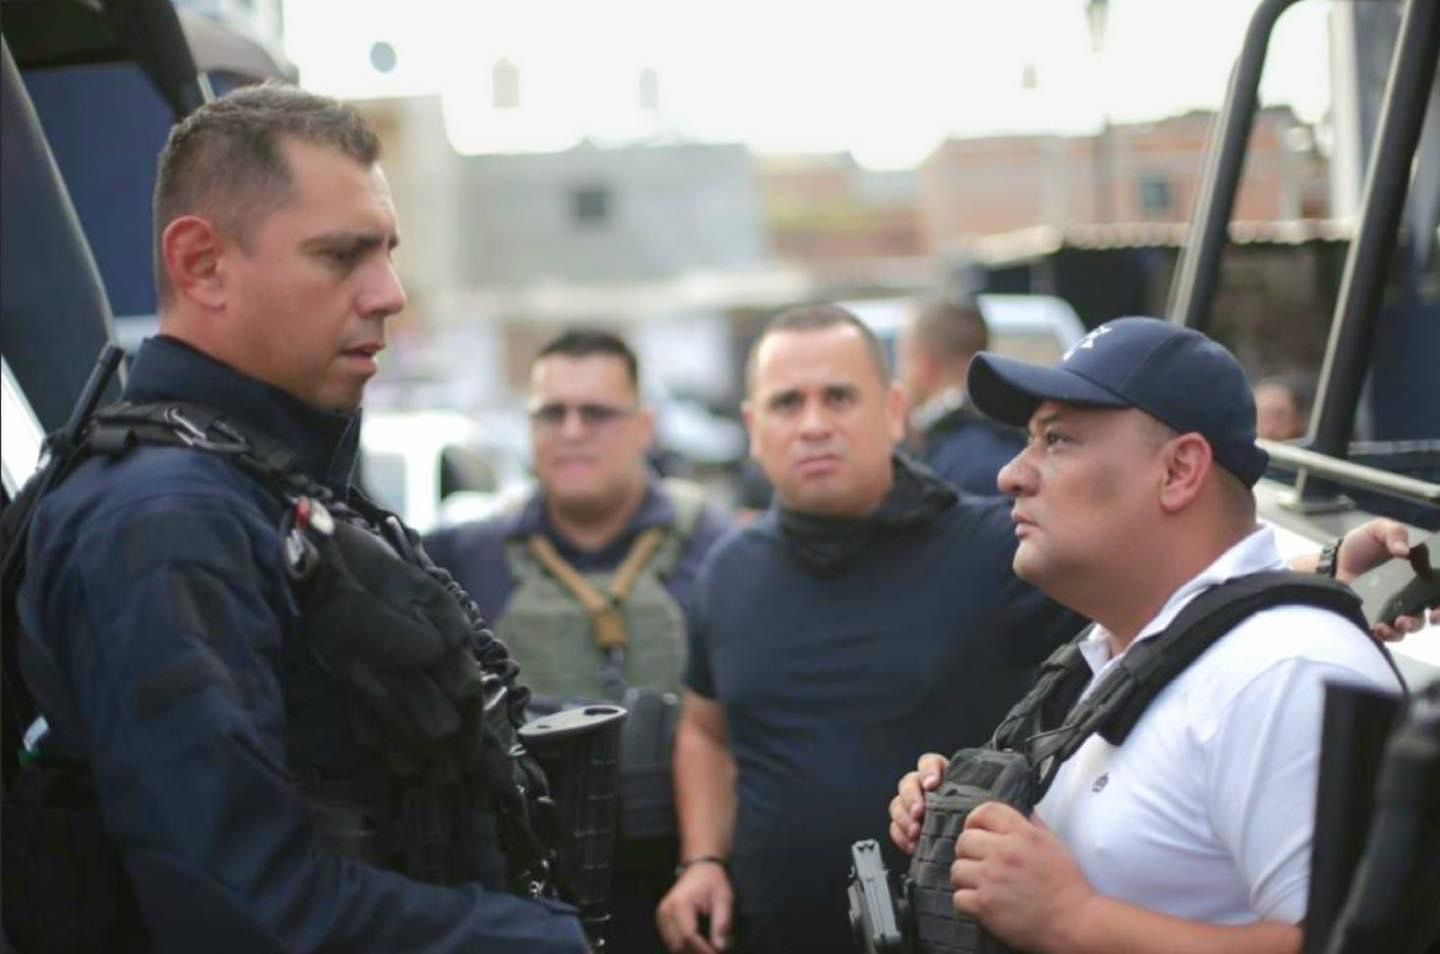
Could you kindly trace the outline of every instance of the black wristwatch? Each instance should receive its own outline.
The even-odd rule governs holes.
[[[1345,535],[1330,540],[1322,547],[1315,570],[1316,573],[1334,579],[1337,574],[1337,558]]]

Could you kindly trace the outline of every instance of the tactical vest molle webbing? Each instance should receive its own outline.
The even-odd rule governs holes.
[[[332,850],[433,883],[473,882],[532,893],[542,890],[548,854],[533,832],[528,795],[544,794],[543,775],[515,743],[529,694],[515,683],[516,667],[458,584],[419,551],[417,535],[359,495],[344,502],[299,470],[293,451],[202,406],[178,403],[135,405],[122,402],[96,413],[84,439],[83,454],[117,457],[141,446],[184,447],[228,459],[276,497],[282,506],[281,558],[300,605],[299,640],[287,643],[281,674],[287,705],[287,760],[311,804],[320,840]],[[334,721],[337,711],[349,713],[352,737],[368,758],[356,775],[326,773],[324,753],[307,754],[304,741],[326,737],[306,720]],[[338,694],[344,702],[339,709],[323,700]]]
[[[677,518],[672,526],[651,528],[639,534],[622,564],[614,572],[581,574],[566,563],[542,535],[507,541],[506,554],[516,586],[496,628],[536,695],[556,704],[581,699],[620,701],[627,686],[679,693],[686,649],[684,612],[665,587],[698,523],[705,504],[702,488],[684,481],[666,479],[661,485],[674,506]]]

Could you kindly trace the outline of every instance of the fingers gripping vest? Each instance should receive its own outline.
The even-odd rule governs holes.
[[[584,579],[615,610],[622,633],[618,657],[605,647],[615,644],[614,626],[596,622],[598,614],[588,611],[570,585],[548,568],[529,540],[509,541],[505,552],[517,585],[496,629],[535,694],[555,704],[578,699],[621,699],[627,685],[679,693],[686,649],[685,617],[664,584],[674,571],[704,509],[704,494],[697,485],[670,479],[662,484],[676,510],[676,524],[659,530],[652,555],[637,568],[627,592],[616,593],[616,584],[633,558],[643,558],[647,536],[642,533],[616,572],[583,574]]]

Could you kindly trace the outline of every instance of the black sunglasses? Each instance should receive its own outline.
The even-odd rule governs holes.
[[[586,403],[571,405],[556,402],[540,405],[531,409],[529,413],[532,422],[537,425],[550,428],[557,428],[563,425],[566,419],[572,411],[578,415],[582,425],[586,428],[599,428],[634,413],[634,408],[620,407],[597,403]]]

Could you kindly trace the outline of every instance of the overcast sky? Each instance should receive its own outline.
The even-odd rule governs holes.
[[[399,0],[285,0],[286,47],[308,88],[343,97],[431,94],[442,95],[451,141],[463,152],[562,149],[583,137],[619,143],[656,130],[657,122],[637,108],[640,71],[651,68],[659,78],[660,127],[674,135],[704,140],[746,142],[759,153],[850,150],[867,166],[902,167],[920,162],[945,136],[1022,131],[1088,132],[1098,127],[1104,108],[1117,121],[1157,118],[1192,108],[1217,106],[1256,0],[1111,0],[1103,59],[1093,55],[1082,0],[889,0],[862,4],[820,0]],[[1327,3],[1310,2],[1290,8],[1278,25],[1262,90],[1265,103],[1290,103],[1305,119],[1319,119],[1329,106]],[[491,66],[503,56],[520,69],[521,109],[498,112],[491,107]],[[383,74],[370,61],[377,40],[394,48],[395,66]]]

